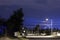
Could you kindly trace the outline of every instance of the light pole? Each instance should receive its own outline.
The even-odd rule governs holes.
[[[53,23],[52,19],[50,19],[50,20],[50,24],[49,23],[51,30],[51,35],[53,31],[52,27]],[[48,22],[49,20],[47,17],[45,20],[46,21],[41,21],[44,22]],[[47,23],[46,25],[48,25]]]
[[[48,21],[50,19],[47,18],[44,20]]]
[[[51,27],[50,25],[51,29],[51,33],[52,35],[52,30],[53,32],[52,27],[53,23],[51,18],[51,24],[50,22]],[[50,19],[46,18],[46,22],[47,21]]]
[[[51,35],[53,30],[52,29],[52,25],[53,23],[51,18]]]

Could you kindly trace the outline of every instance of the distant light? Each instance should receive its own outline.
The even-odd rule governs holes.
[[[48,18],[46,18],[46,21],[48,21]]]
[[[25,29],[23,32],[25,33]]]

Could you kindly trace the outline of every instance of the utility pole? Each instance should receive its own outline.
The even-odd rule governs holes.
[[[53,23],[52,19],[51,18],[51,35],[53,31],[52,27]]]

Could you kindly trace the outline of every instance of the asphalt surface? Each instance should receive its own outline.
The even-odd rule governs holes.
[[[29,40],[60,40],[60,38],[31,38],[33,39],[30,38]]]
[[[29,40],[60,40],[60,37],[55,37],[57,38],[29,38]]]

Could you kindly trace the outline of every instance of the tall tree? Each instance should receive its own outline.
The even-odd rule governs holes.
[[[5,32],[5,27],[6,29],[5,25],[5,21],[7,21],[3,18],[0,18],[0,37],[1,35],[4,36]]]
[[[14,14],[10,17],[6,23],[7,25],[8,32],[12,37],[14,34],[14,32],[21,30],[23,23],[23,15],[24,17],[22,10],[22,8],[18,9],[20,10],[14,11]]]
[[[3,25],[4,25],[5,19],[4,18],[0,18],[0,26]]]

